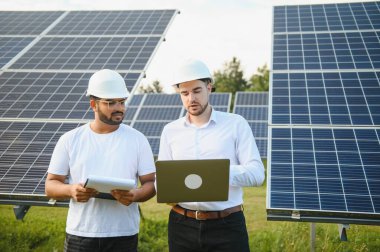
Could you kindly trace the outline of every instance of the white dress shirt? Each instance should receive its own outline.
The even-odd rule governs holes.
[[[263,183],[265,176],[264,167],[253,135],[250,127],[246,120],[240,115],[216,111],[213,108],[209,121],[200,127],[191,124],[187,115],[184,117],[170,123],[165,126],[161,136],[158,160],[175,160],[198,159],[230,159],[230,184],[228,201],[208,202],[188,202],[178,204],[184,208],[193,210],[216,211],[239,205],[243,203],[243,192],[242,187],[249,186],[259,186]]]

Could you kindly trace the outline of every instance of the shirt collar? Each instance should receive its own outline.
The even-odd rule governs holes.
[[[211,123],[216,124],[217,122],[217,114],[215,110],[211,106],[212,112],[211,110],[211,115],[209,121],[200,128],[208,127],[206,126],[213,124]],[[183,122],[184,126],[192,126],[194,127],[189,120],[189,115],[187,112],[186,114],[183,118]]]

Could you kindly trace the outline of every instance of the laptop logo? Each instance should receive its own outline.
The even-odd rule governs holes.
[[[187,176],[186,177],[184,181],[184,182],[187,188],[192,189],[198,189],[202,184],[202,179],[199,175],[195,174],[191,174]]]

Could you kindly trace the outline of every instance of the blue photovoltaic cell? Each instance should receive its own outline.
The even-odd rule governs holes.
[[[159,93],[161,94],[148,94],[144,102],[144,106],[182,106],[182,103],[179,95],[177,94],[163,94]]]
[[[139,106],[144,96],[143,94],[136,94],[132,96],[131,96],[128,98],[129,102],[128,106]]]
[[[156,156],[158,156],[159,150],[160,138],[154,137],[149,137],[147,138],[149,142],[152,149],[153,154]]]
[[[245,105],[249,106],[256,105],[268,106],[268,92],[242,92],[239,91],[235,94],[237,94],[237,98],[235,102],[235,106],[241,106]]]
[[[340,72],[312,73],[273,73],[272,84],[272,124],[300,124],[309,125],[314,124],[337,125],[380,125],[380,72]]]
[[[181,114],[182,108],[178,107],[169,107],[164,109],[160,108],[152,107],[142,107],[138,115],[137,120],[161,120],[168,121],[179,119]]]
[[[270,172],[271,182],[271,197],[270,208],[292,208],[306,210],[318,210],[325,211],[329,210],[346,212],[379,213],[380,179],[380,143],[379,130],[371,129],[352,129],[284,128],[273,128],[271,137],[272,155]],[[324,142],[333,148],[325,148],[316,142]],[[309,196],[311,203],[307,200]]]
[[[268,117],[268,108],[267,106],[263,106],[261,107],[239,107],[235,108],[235,113],[241,115],[246,119],[249,121],[267,121]]]
[[[159,122],[152,121],[148,122],[142,122],[138,121],[134,123],[133,128],[134,128],[142,133],[147,137],[160,137],[164,126],[171,121]]]
[[[14,57],[29,44],[34,38],[28,37],[0,37],[0,69]]]
[[[224,106],[229,107],[229,103],[231,98],[231,93],[212,93],[209,98],[211,99],[209,101],[212,106]]]
[[[258,122],[249,122],[249,124],[256,139],[257,140],[258,138],[262,138],[263,140],[267,140],[268,127],[267,122],[260,122],[256,121]]]
[[[62,119],[93,119],[93,113],[89,105],[89,98],[85,96],[89,80],[91,73],[71,73],[35,72],[31,73],[27,72],[4,72],[0,77],[0,117],[5,118],[39,118]],[[122,74],[126,80],[126,84],[130,86],[134,86],[140,74]]]
[[[127,35],[147,35],[151,36],[156,35],[162,35],[165,31],[176,10],[135,10],[131,11],[72,11],[61,20],[47,35]]]

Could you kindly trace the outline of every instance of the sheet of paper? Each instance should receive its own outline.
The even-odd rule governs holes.
[[[90,175],[87,179],[86,184],[85,182],[85,187],[89,188],[93,188],[97,190],[99,192],[106,193],[110,193],[110,191],[115,189],[128,190],[135,188],[135,180],[131,179],[122,179],[118,178],[106,177]]]

